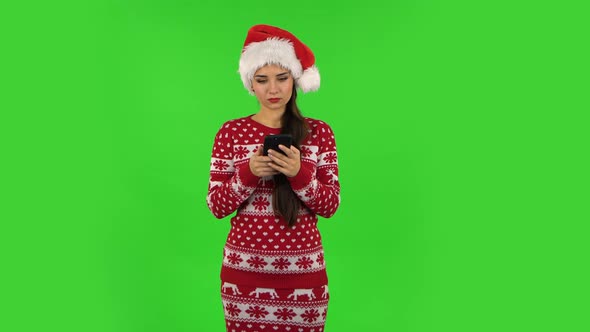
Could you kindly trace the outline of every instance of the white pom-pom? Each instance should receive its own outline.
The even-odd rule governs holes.
[[[306,92],[315,91],[319,89],[320,85],[320,76],[318,68],[314,65],[304,70],[301,76],[297,81],[297,85],[301,90],[302,92]]]

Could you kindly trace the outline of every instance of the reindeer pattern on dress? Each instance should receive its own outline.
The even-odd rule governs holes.
[[[306,296],[309,301],[316,299],[313,289],[293,289],[293,292],[288,295],[287,298],[297,301],[299,296]],[[277,292],[274,288],[264,288],[258,287],[249,293],[249,296],[253,296],[258,299],[261,294],[268,294],[271,300],[280,298]],[[227,282],[223,282],[222,287],[222,292],[227,293],[228,289],[231,290],[233,295],[242,295],[237,285],[232,283]],[[324,289],[320,298],[327,299],[329,295],[328,285],[325,285],[320,288]]]
[[[287,297],[288,299],[293,298],[293,300],[297,301],[298,296],[300,296],[304,295],[308,297],[308,300],[312,300],[315,299],[315,295],[313,293],[313,289],[294,289],[293,293],[289,294]]]
[[[275,289],[271,288],[256,288],[256,289],[248,294],[251,296],[255,295],[256,298],[259,298],[259,295],[262,294],[269,294],[271,299],[274,299],[279,298],[279,297]]]
[[[231,283],[227,282],[224,282],[222,286],[222,290],[224,294],[228,288],[233,291],[233,295],[240,295],[242,294],[239,290],[236,284]]]

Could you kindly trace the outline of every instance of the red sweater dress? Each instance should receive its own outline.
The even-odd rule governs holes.
[[[292,188],[303,204],[298,216],[298,221],[291,229],[282,218],[275,215],[272,206],[272,196],[274,184],[272,177],[256,177],[249,169],[249,158],[263,142],[265,136],[279,134],[281,129],[267,127],[253,120],[249,116],[225,122],[216,135],[211,159],[209,188],[207,199],[208,207],[217,218],[223,218],[237,211],[231,219],[231,226],[224,249],[221,280],[229,285],[240,285],[278,289],[305,289],[328,285],[321,236],[317,227],[318,215],[327,218],[335,214],[340,202],[340,187],[338,179],[337,155],[334,134],[327,123],[306,117],[310,132],[301,145],[301,169],[297,175],[288,179]]]
[[[327,314],[329,296],[321,237],[317,227],[317,216],[329,217],[334,214],[340,203],[336,147],[333,133],[330,127],[322,121],[306,118],[311,131],[301,144],[301,169],[297,175],[288,179],[293,190],[304,204],[299,212],[297,222],[292,228],[280,217],[276,217],[271,204],[274,185],[272,177],[258,177],[252,174],[249,167],[249,158],[263,142],[266,135],[280,134],[280,129],[267,127],[247,117],[225,122],[215,137],[211,162],[209,190],[207,200],[210,209],[216,217],[223,218],[237,211],[231,219],[231,227],[224,249],[221,276],[221,296],[225,314],[226,332],[277,332],[282,331],[323,332]]]

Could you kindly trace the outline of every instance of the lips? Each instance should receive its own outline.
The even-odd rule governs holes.
[[[271,98],[267,100],[272,103],[276,103],[280,101],[282,99],[278,98]]]

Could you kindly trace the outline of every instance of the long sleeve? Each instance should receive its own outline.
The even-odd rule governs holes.
[[[207,202],[209,208],[216,218],[223,218],[234,212],[244,201],[250,197],[256,188],[260,178],[251,173],[248,162],[243,160],[234,164],[234,146],[229,122],[223,125],[218,132],[215,138],[212,154],[210,168],[210,175]]]
[[[323,217],[328,218],[334,214],[340,205],[340,184],[338,178],[338,165],[335,138],[332,130],[327,124],[321,121],[314,121],[312,124],[312,131],[310,134],[310,145],[303,145],[301,151],[302,160],[301,165],[301,169],[297,175],[289,179],[292,188],[305,205],[313,212]]]

